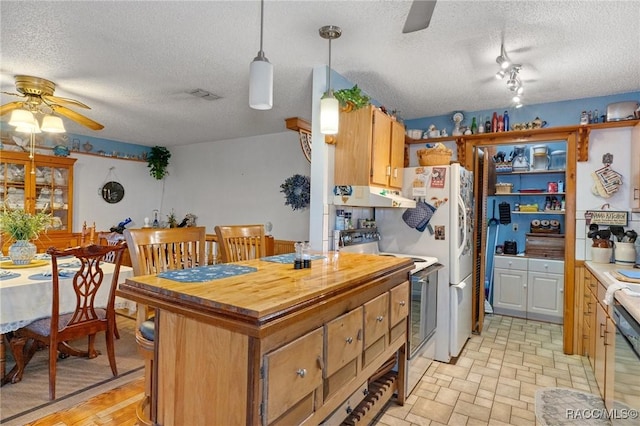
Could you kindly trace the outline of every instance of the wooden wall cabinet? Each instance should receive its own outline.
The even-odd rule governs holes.
[[[4,208],[13,209],[22,209],[32,213],[43,211],[51,213],[53,217],[52,226],[46,233],[41,234],[39,239],[33,242],[38,248],[38,252],[42,252],[52,245],[62,249],[80,244],[78,238],[72,234],[73,216],[73,174],[75,158],[51,156],[36,154],[33,163],[26,152],[3,151],[0,160],[0,202]],[[6,252],[11,241],[3,237],[2,251]]]
[[[403,124],[394,120],[372,104],[354,111],[340,113],[340,123],[335,152],[334,185],[351,185],[364,186],[373,185],[401,190],[404,164],[404,152],[405,130]]]

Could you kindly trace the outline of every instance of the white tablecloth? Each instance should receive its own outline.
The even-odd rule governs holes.
[[[50,263],[43,266],[27,268],[4,269],[7,271],[19,273],[19,277],[0,280],[0,334],[16,330],[40,318],[51,316],[52,290],[52,280],[38,280],[28,279],[33,275],[51,271]],[[69,312],[74,310],[76,301],[75,294],[71,283],[72,277],[64,278],[60,277],[61,297],[61,312]],[[114,268],[113,264],[103,262],[101,266],[104,272],[103,282],[96,296],[96,307],[105,307],[108,299],[109,287]],[[136,303],[116,296],[115,306],[119,308],[127,309],[131,312],[135,311]],[[123,282],[127,278],[133,276],[133,269],[124,265],[120,267],[119,282]],[[59,260],[59,264],[66,262]]]

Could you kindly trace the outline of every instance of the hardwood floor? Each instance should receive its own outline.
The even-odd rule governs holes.
[[[25,426],[84,426],[89,425],[112,426],[132,426],[137,424],[136,408],[143,396],[144,388],[144,378],[140,378],[125,385],[102,394],[86,401],[75,407],[49,415]]]

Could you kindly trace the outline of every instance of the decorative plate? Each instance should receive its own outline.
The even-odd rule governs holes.
[[[106,183],[105,183],[101,189],[101,196],[106,202],[111,204],[120,202],[123,199],[125,191],[123,186],[119,182],[111,181]]]
[[[301,148],[306,159],[310,162],[311,162],[312,143],[311,139],[311,135],[310,133],[302,132],[303,131],[299,132],[299,137]]]
[[[460,123],[463,121],[464,117],[462,113],[460,112],[455,112],[452,118],[454,122],[456,122]]]

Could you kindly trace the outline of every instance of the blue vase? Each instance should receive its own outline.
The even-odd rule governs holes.
[[[37,251],[36,245],[26,240],[18,240],[11,245],[8,250],[8,257],[12,260],[13,264],[20,265],[26,265],[30,263],[35,256]]]

